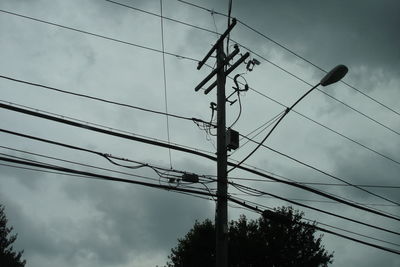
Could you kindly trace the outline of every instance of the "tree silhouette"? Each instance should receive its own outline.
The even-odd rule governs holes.
[[[233,267],[290,266],[326,266],[333,261],[333,253],[329,254],[321,243],[322,235],[314,238],[315,228],[315,223],[308,223],[300,222],[303,216],[303,212],[295,211],[290,207],[282,207],[272,212],[268,212],[256,220],[249,220],[243,215],[236,221],[231,221],[229,227],[229,266]],[[215,225],[208,219],[201,223],[196,222],[193,228],[188,232],[184,238],[178,240],[178,245],[172,249],[167,264],[168,267],[195,266],[215,266]]]
[[[7,223],[8,221],[4,212],[4,206],[0,204],[0,266],[9,267],[24,267],[26,262],[26,261],[21,259],[23,251],[18,252],[14,252],[13,246],[12,245],[15,241],[17,237],[17,234],[12,235],[11,233],[14,227],[7,227]]]

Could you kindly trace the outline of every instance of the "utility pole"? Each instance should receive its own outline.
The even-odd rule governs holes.
[[[226,79],[224,67],[224,50],[223,41],[218,43],[216,51],[217,55],[217,67],[218,71],[217,76],[217,178],[218,176],[217,185],[217,199],[215,219],[216,231],[216,267],[224,267],[228,266],[228,231],[227,190],[227,157],[226,134],[226,106],[225,85]]]
[[[217,76],[217,80],[208,87],[203,93],[208,94],[217,85],[217,178],[217,199],[215,219],[216,233],[216,267],[228,267],[228,222],[227,195],[228,191],[227,174],[227,159],[226,116],[226,100],[225,87],[226,77],[249,56],[249,53],[242,55],[240,59],[229,67],[226,71],[225,68],[229,63],[239,52],[238,46],[235,46],[235,50],[229,55],[225,55],[223,41],[236,24],[236,19],[233,19],[227,30],[223,33],[202,61],[198,65],[197,69],[201,68],[214,51],[216,51],[217,67],[201,82],[196,86],[195,91],[197,91],[203,86],[215,75]]]

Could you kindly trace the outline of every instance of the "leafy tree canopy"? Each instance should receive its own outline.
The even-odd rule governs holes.
[[[9,267],[24,267],[26,262],[26,261],[21,259],[23,251],[15,252],[12,245],[15,241],[18,235],[14,234],[11,234],[13,227],[7,227],[7,223],[8,221],[4,212],[4,206],[0,204],[0,266]]]
[[[268,213],[256,220],[249,220],[243,215],[236,221],[231,221],[229,227],[229,266],[233,267],[286,266],[326,266],[333,261],[333,253],[328,253],[325,249],[321,242],[322,235],[315,237],[315,223],[308,223],[300,222],[304,214],[294,210],[290,207],[283,207]],[[215,225],[208,219],[201,223],[196,222],[193,228],[188,232],[184,238],[178,240],[178,245],[172,249],[167,265],[168,267],[197,266],[215,266]]]

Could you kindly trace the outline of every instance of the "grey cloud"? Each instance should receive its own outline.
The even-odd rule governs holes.
[[[400,45],[400,39],[397,33],[400,20],[398,14],[400,6],[397,1],[388,0],[379,2],[373,1],[335,1],[331,2],[311,1],[267,1],[253,1],[249,2],[239,1],[233,3],[233,15],[240,19],[245,17],[244,21],[272,38],[327,70],[339,63],[346,64],[352,69],[366,67],[370,75],[382,71],[386,79],[399,74],[400,53],[398,49]],[[226,3],[218,1],[202,5],[211,6],[220,11],[226,9]],[[299,60],[282,50],[289,60]],[[268,46],[280,50],[276,46],[265,40],[264,41]],[[363,82],[355,77],[351,79],[356,83]],[[365,86],[364,90],[373,90],[373,86]],[[326,62],[331,62],[331,65],[326,65]]]

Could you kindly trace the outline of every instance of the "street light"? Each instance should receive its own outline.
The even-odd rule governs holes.
[[[314,86],[302,96],[291,106],[286,108],[285,112],[284,113],[271,129],[263,140],[259,143],[257,147],[242,160],[228,171],[228,173],[239,166],[251,156],[265,141],[271,134],[278,125],[289,112],[306,96],[320,85],[325,86],[335,83],[339,81],[347,74],[348,70],[348,68],[344,65],[338,65],[330,71],[321,79],[319,83]]]

